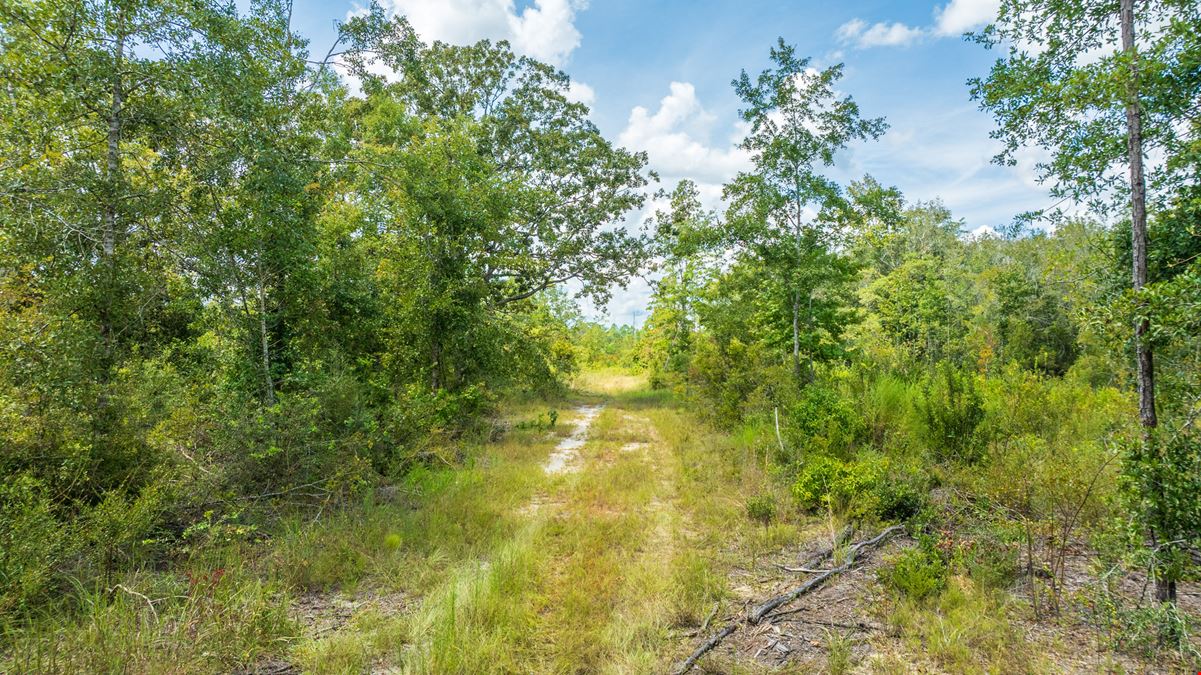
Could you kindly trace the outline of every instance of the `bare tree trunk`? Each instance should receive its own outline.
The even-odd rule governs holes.
[[[102,263],[108,286],[101,301],[100,312],[100,329],[106,355],[112,357],[114,333],[111,308],[113,291],[112,285],[115,280],[115,253],[117,237],[120,184],[120,146],[124,97],[124,88],[122,71],[126,36],[124,32],[124,20],[122,14],[118,21],[117,34],[114,52],[112,92],[108,122],[105,172],[106,194],[103,200],[101,234]]]
[[[1147,283],[1147,252],[1148,246],[1145,179],[1143,165],[1142,123],[1139,99],[1139,70],[1134,29],[1134,0],[1120,0],[1120,20],[1122,47],[1128,58],[1130,71],[1127,86],[1126,115],[1132,215],[1132,285],[1137,294]],[[1153,351],[1149,341],[1149,319],[1140,318],[1135,321],[1134,331],[1137,369],[1137,385],[1139,400],[1139,420],[1144,430],[1145,451],[1152,451],[1152,433],[1158,423],[1155,401]],[[1174,601],[1176,596],[1175,581],[1156,576],[1156,596],[1162,602]],[[1152,541],[1156,540],[1156,533],[1152,531]],[[1152,475],[1158,475],[1160,466]]]
[[[261,363],[263,371],[266,400],[269,405],[273,405],[275,401],[274,383],[271,373],[270,344],[270,337],[267,319],[267,310],[265,284],[260,271],[257,287],[259,310],[258,314],[259,322],[261,357]]]

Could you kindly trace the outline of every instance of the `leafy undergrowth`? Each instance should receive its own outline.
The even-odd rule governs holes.
[[[8,628],[5,672],[287,673],[666,672],[723,625],[745,615],[745,608],[804,582],[807,573],[791,570],[822,548],[834,549],[823,567],[845,563],[849,545],[900,519],[909,520],[907,532],[861,558],[855,567],[793,604],[773,623],[741,630],[701,661],[700,668],[723,672],[803,671],[1056,672],[1067,670],[1154,671],[1153,664],[1187,665],[1187,652],[1137,640],[1173,617],[1152,616],[1131,604],[1130,588],[1111,582],[1102,596],[1075,576],[1071,557],[1058,613],[1035,616],[1034,599],[1046,578],[1022,576],[1014,538],[946,489],[931,492],[908,464],[870,455],[843,463],[812,463],[795,484],[767,452],[778,441],[771,432],[748,426],[728,435],[709,428],[668,392],[647,390],[640,379],[616,371],[586,374],[568,407],[532,401],[511,405],[503,438],[466,452],[462,466],[435,465],[413,471],[400,483],[350,504],[283,516],[260,540],[215,537],[167,570],[145,570],[113,581],[110,589],[79,589],[63,602],[73,611],[44,614],[30,625]],[[567,471],[549,474],[543,466],[555,445],[570,434],[581,404],[603,405]],[[839,536],[852,523],[856,534]]]

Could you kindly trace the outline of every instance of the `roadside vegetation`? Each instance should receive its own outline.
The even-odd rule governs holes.
[[[1048,156],[1039,174],[1069,208],[1025,215],[1000,234],[960,220],[938,201],[915,200],[869,176],[842,186],[827,175],[841,152],[887,133],[887,122],[840,91],[841,64],[818,70],[783,39],[769,50],[770,67],[734,78],[752,167],[726,183],[720,212],[687,180],[656,192],[646,155],[614,146],[589,119],[566,75],[498,43],[424,44],[404,20],[373,4],[340,26],[338,44],[320,61],[291,29],[289,3],[255,3],[245,14],[218,2],[0,0],[0,616],[0,672],[367,673],[764,671],[1015,672],[1187,670],[1201,660],[1201,498],[1201,144],[1198,9],[1193,2],[1004,2],[996,23],[974,38],[1001,55],[970,92],[997,119],[1002,164],[1029,147]],[[650,270],[656,282],[646,326],[603,326],[582,317],[577,299],[603,305],[615,288]],[[651,202],[661,207],[638,226],[630,218]]]

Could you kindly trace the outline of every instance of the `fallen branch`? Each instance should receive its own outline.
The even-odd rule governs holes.
[[[903,526],[894,526],[886,529],[873,538],[859,542],[849,549],[846,560],[841,566],[824,572],[818,576],[811,579],[797,589],[771,599],[757,607],[742,620],[732,622],[700,646],[674,671],[674,675],[682,675],[692,669],[701,658],[746,623],[753,625],[757,624],[779,607],[818,587],[832,576],[851,569],[858,555],[876,546],[895,534],[903,530]]]
[[[702,657],[714,648],[722,641],[737,630],[741,626],[741,622],[733,622],[728,625],[720,632],[701,645],[692,654],[674,673],[674,675],[683,675],[693,668]]]
[[[748,618],[749,623],[757,624],[767,615],[779,607],[794,600],[820,586],[830,578],[851,568],[860,552],[872,548],[893,535],[903,530],[903,526],[894,526],[884,530],[874,538],[856,543],[848,552],[846,561],[840,566],[829,570],[811,579],[794,590],[771,599],[755,608]]]
[[[783,571],[795,573],[817,574],[831,571],[828,569],[815,569],[807,567],[791,567],[783,565],[777,563],[773,563],[774,566]]]
[[[837,548],[844,545],[851,537],[854,533],[854,525],[846,525],[836,536],[834,540],[833,545],[820,551],[801,565],[799,569],[805,569],[814,568],[818,566],[833,555]]]

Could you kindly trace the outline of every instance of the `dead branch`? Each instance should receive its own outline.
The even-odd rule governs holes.
[[[732,622],[725,627],[722,631],[715,635],[695,650],[689,657],[674,673],[674,675],[682,675],[692,669],[699,660],[727,637],[735,632],[742,624],[742,622]]]
[[[731,622],[725,628],[698,647],[678,669],[674,671],[674,675],[682,675],[692,669],[700,659],[730,635],[737,631],[744,623],[754,625],[758,624],[766,617],[779,607],[818,587],[832,576],[851,569],[860,553],[867,551],[904,529],[903,526],[894,526],[886,529],[873,538],[859,542],[849,549],[846,560],[841,566],[826,571],[808,581],[796,589],[771,599],[757,607],[743,619]]]
[[[852,546],[848,552],[846,561],[840,566],[827,571],[814,577],[794,590],[771,599],[755,608],[747,620],[752,624],[757,624],[767,615],[780,606],[794,600],[820,586],[831,577],[850,569],[859,553],[870,549],[895,534],[903,530],[903,526],[894,526],[884,530],[874,538],[862,541]]]

